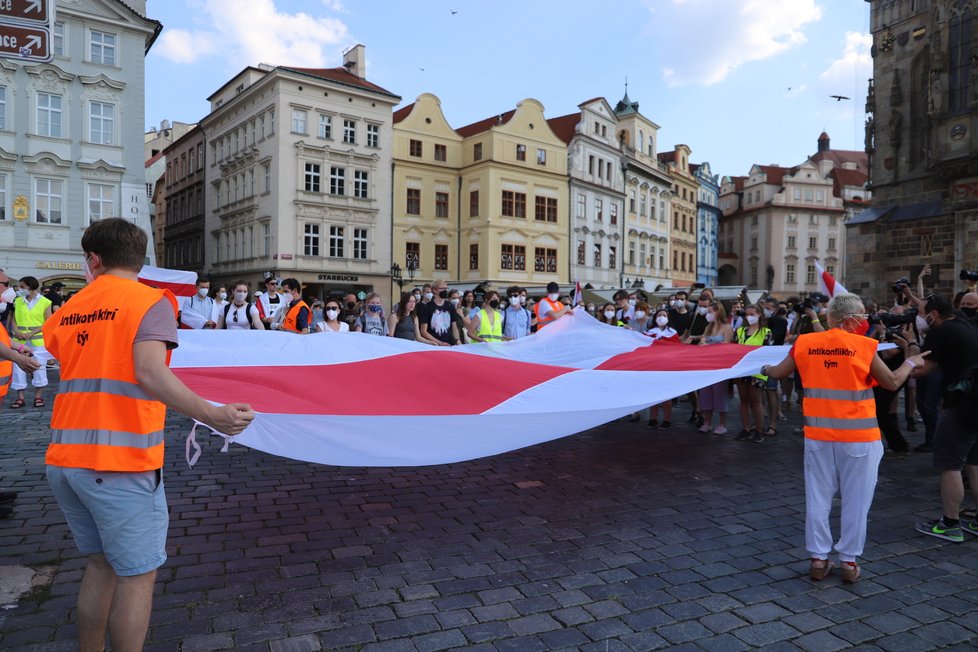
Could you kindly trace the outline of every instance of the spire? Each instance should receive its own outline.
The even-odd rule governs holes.
[[[618,102],[614,110],[616,115],[620,116],[632,113],[637,113],[639,106],[638,102],[632,102],[628,95],[628,83],[626,75],[625,84],[625,90],[623,98]]]

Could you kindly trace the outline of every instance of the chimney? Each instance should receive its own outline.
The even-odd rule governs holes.
[[[359,44],[352,47],[343,53],[343,67],[347,69],[350,73],[361,79],[365,79],[365,45]]]

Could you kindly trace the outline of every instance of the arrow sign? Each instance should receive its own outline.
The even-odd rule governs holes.
[[[51,39],[50,32],[45,28],[24,26],[0,23],[0,57],[24,61],[41,62],[50,61],[51,57],[50,47]]]
[[[48,23],[50,19],[50,12],[49,5],[52,0],[0,0],[0,21],[5,21],[7,20],[34,23]]]

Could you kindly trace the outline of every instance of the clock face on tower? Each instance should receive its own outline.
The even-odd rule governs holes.
[[[886,29],[881,36],[879,44],[880,50],[885,53],[892,51],[895,40],[889,29]]]

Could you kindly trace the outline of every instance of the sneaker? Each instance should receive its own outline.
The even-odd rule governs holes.
[[[828,560],[823,560],[812,558],[810,566],[810,579],[814,581],[821,581],[830,575],[834,567],[833,561]]]
[[[657,427],[659,423],[657,419],[651,419],[647,422],[647,426],[650,428],[655,428]]]
[[[765,440],[764,435],[760,432],[755,430],[751,432],[750,439],[751,443],[763,443]]]
[[[925,522],[918,522],[915,527],[917,531],[922,533],[956,543],[964,542],[964,538],[961,526],[950,527],[946,527],[942,518],[937,520]]]
[[[973,535],[978,536],[978,519],[962,519],[960,522],[960,527],[962,531]]]
[[[670,421],[667,420],[660,423],[657,428],[659,430],[666,430],[670,429],[671,425]]]
[[[728,432],[727,428],[723,426],[718,426],[713,432],[713,434],[718,435],[723,435],[728,433]]]
[[[914,448],[914,451],[924,453],[933,451],[933,444],[928,442],[919,445]]]
[[[747,440],[751,438],[751,432],[747,430],[743,430],[737,435],[733,438],[737,441],[743,441]]]
[[[698,431],[702,433],[709,433],[713,430],[712,429],[709,425],[705,424],[704,424],[698,428]]]
[[[840,574],[843,582],[852,584],[858,582],[861,577],[861,569],[857,563],[853,562],[841,562],[840,570]]]

